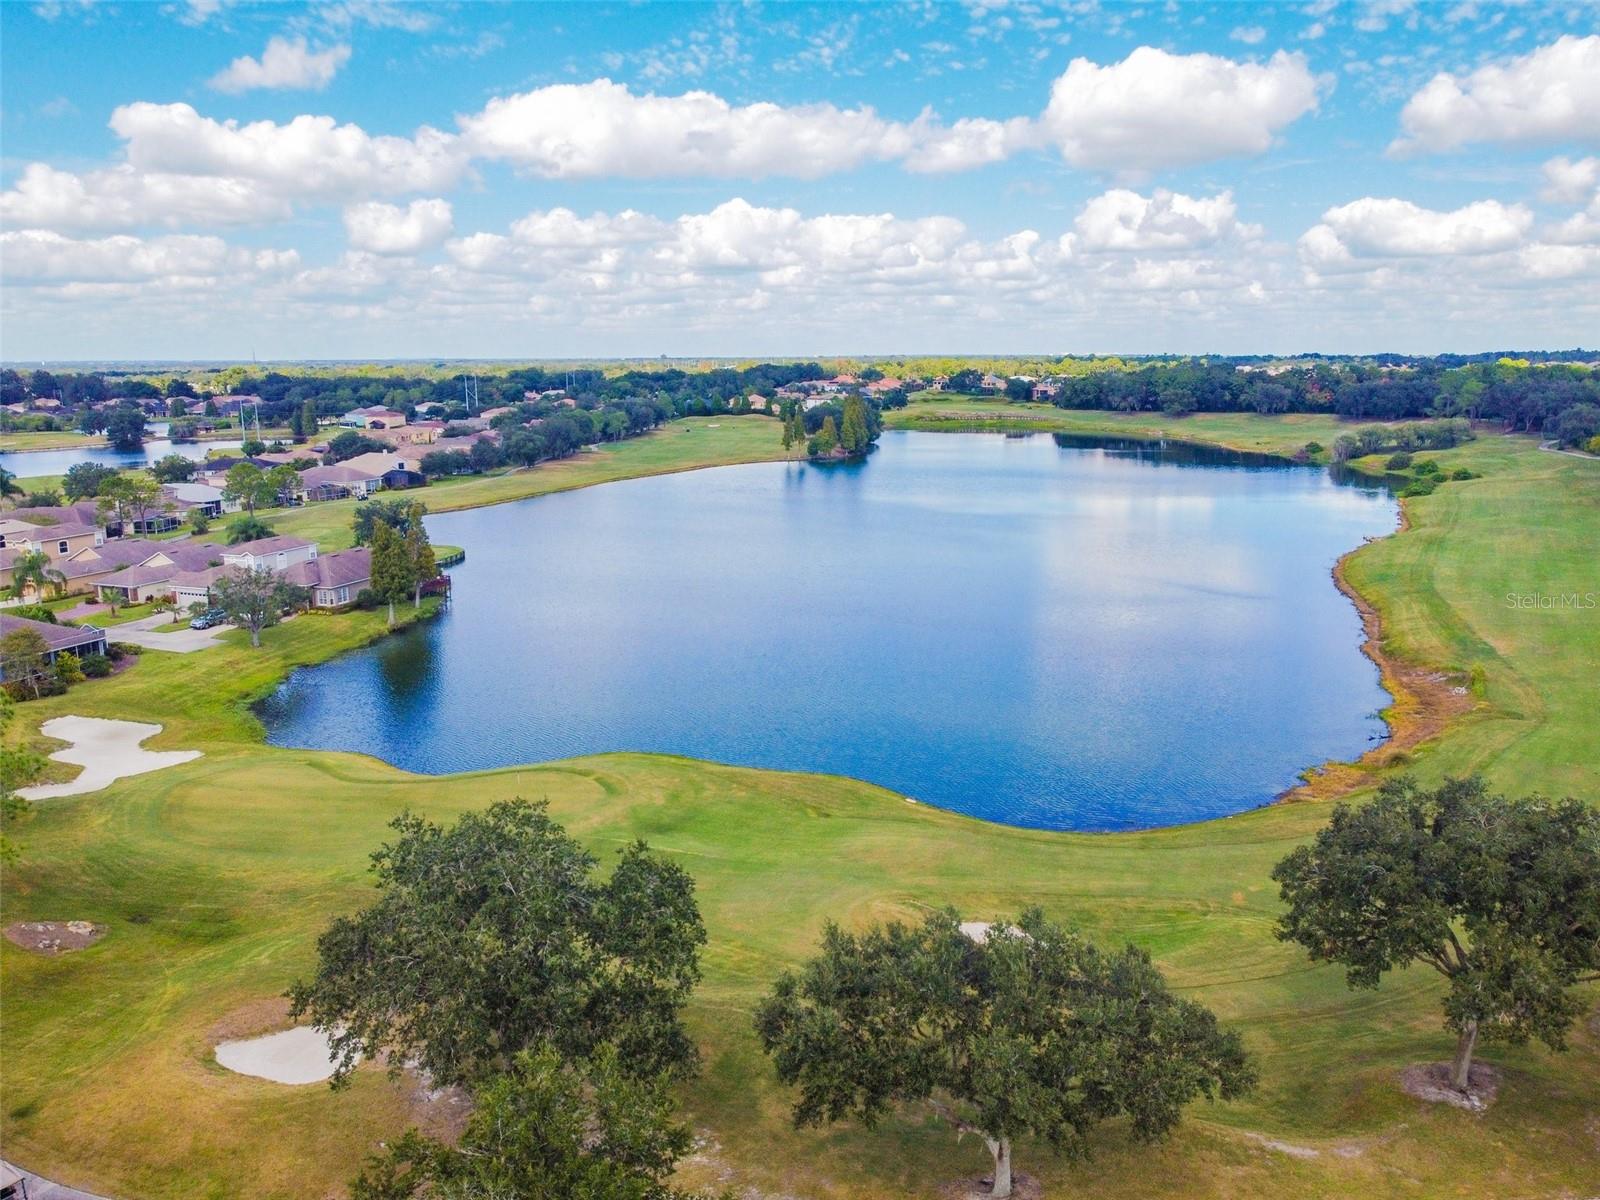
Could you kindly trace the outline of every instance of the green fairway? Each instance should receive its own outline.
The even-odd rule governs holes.
[[[105,435],[89,435],[73,430],[56,431],[16,431],[0,433],[0,451],[21,452],[104,447],[107,443]],[[17,464],[16,473],[21,475],[26,467],[25,461]]]
[[[1033,903],[1109,942],[1128,938],[1149,949],[1175,985],[1239,1027],[1262,1064],[1262,1088],[1244,1103],[1200,1107],[1170,1145],[1135,1147],[1115,1124],[1096,1135],[1093,1161],[1074,1165],[1022,1144],[1016,1164],[1054,1195],[1111,1197],[1586,1196],[1600,1173],[1600,1033],[1591,1010],[1566,1054],[1489,1045],[1483,1056],[1506,1072],[1499,1102],[1483,1116],[1417,1103],[1395,1086],[1402,1066],[1448,1056],[1433,974],[1413,968],[1364,993],[1271,936],[1277,903],[1270,867],[1327,819],[1327,802],[1280,805],[1207,824],[1143,833],[1076,836],[1012,829],[942,813],[857,781],[729,768],[664,756],[621,755],[445,778],[415,777],[360,756],[267,748],[248,706],[296,663],[318,661],[383,633],[382,613],[311,614],[266,632],[259,653],[233,632],[221,648],[183,656],[150,651],[128,673],[23,707],[11,736],[45,747],[39,722],[66,713],[162,721],[151,748],[201,748],[204,758],[82,797],[41,803],[15,832],[25,854],[4,878],[5,921],[92,919],[109,927],[105,940],[82,952],[47,959],[0,942],[5,1018],[0,1030],[5,1154],[50,1177],[121,1197],[337,1195],[362,1155],[418,1117],[409,1088],[364,1068],[346,1094],[233,1076],[210,1059],[216,1037],[264,1032],[282,1017],[272,998],[312,963],[315,933],[369,895],[364,866],[391,816],[408,806],[438,820],[510,795],[549,799],[559,820],[603,855],[641,835],[694,874],[709,933],[705,977],[688,1014],[706,1069],[683,1093],[686,1114],[707,1142],[685,1169],[690,1179],[770,1197],[924,1197],[987,1166],[984,1146],[910,1112],[869,1133],[850,1127],[796,1133],[750,1028],[750,1008],[778,971],[810,951],[826,918],[854,925],[948,903],[981,920]],[[1500,790],[1600,796],[1592,672],[1600,657],[1600,610],[1517,608],[1506,593],[1600,593],[1600,463],[1540,452],[1530,438],[1491,435],[1430,457],[1483,475],[1406,503],[1412,528],[1352,555],[1346,575],[1381,612],[1389,650],[1452,674],[1483,666],[1486,693],[1477,708],[1410,756],[1425,777],[1480,768]],[[681,421],[656,435],[522,473],[436,485],[423,494],[435,511],[611,479],[781,454],[773,421]],[[1028,407],[1063,430],[1178,436],[1283,452],[1340,430],[1330,418],[1066,413]],[[283,529],[340,545],[350,506],[330,503],[270,518]],[[924,428],[928,405],[895,414]]]

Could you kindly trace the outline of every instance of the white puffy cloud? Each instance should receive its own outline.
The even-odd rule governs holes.
[[[1325,211],[1319,224],[1303,235],[1300,244],[1302,255],[1317,269],[1337,269],[1362,259],[1484,255],[1520,247],[1533,223],[1533,213],[1522,205],[1507,205],[1490,200],[1473,203],[1452,211],[1429,210],[1403,199],[1366,197]]]
[[[1042,135],[1075,167],[1128,171],[1144,171],[1265,152],[1279,131],[1318,106],[1319,85],[1302,54],[1279,51],[1264,63],[1240,62],[1210,54],[1176,55],[1148,46],[1136,48],[1124,61],[1104,67],[1080,57],[1053,84],[1049,104],[1040,120]]]
[[[840,109],[828,103],[786,107],[766,102],[737,107],[710,92],[694,91],[679,96],[635,95],[627,86],[604,79],[582,84],[558,84],[489,101],[483,111],[459,118],[463,139],[474,155],[507,161],[546,178],[708,176],[721,178],[778,175],[813,178],[854,167],[864,162],[902,157],[914,146],[912,126],[880,118],[871,108]]]
[[[1593,201],[1600,192],[1600,155],[1576,160],[1561,155],[1548,161],[1541,167],[1546,182],[1540,198],[1552,203],[1565,204],[1582,204]]]
[[[938,173],[960,171],[1005,160],[1018,151],[1038,145],[1039,135],[1035,123],[1025,116],[1004,121],[981,118],[963,118],[946,127],[925,117],[914,124],[915,147],[904,160],[907,168],[918,173]]]
[[[283,124],[265,120],[244,124],[202,116],[189,104],[137,102],[114,109],[109,125],[124,140],[127,163],[143,171],[257,181],[278,195],[309,199],[341,200],[371,195],[443,190],[458,181],[467,166],[456,137],[424,125],[411,137],[373,136],[354,124],[339,125],[329,116],[300,115]]]
[[[1391,143],[1390,152],[1397,155],[1450,150],[1474,142],[1528,144],[1567,141],[1600,145],[1600,34],[1580,37],[1569,35],[1506,62],[1486,65],[1466,74],[1439,73],[1407,102],[1400,117],[1404,135]]]
[[[351,205],[344,210],[343,217],[350,245],[357,250],[383,255],[413,255],[440,245],[454,231],[452,208],[448,201],[436,198],[414,200],[405,208],[377,201]]]
[[[1209,198],[1196,198],[1158,188],[1149,198],[1127,189],[1113,189],[1089,201],[1076,219],[1077,246],[1086,251],[1139,251],[1158,250],[1185,251],[1210,246],[1226,239],[1251,239],[1261,236],[1260,226],[1240,224],[1231,192],[1225,191]]]
[[[234,178],[195,176],[140,171],[126,164],[78,175],[39,163],[28,164],[12,189],[0,194],[0,221],[12,228],[46,228],[61,231],[132,229],[152,225],[172,229],[183,227],[245,224],[288,218],[292,208],[284,197],[269,193],[253,181]]]
[[[270,39],[259,60],[248,55],[239,57],[209,81],[212,88],[226,93],[235,94],[255,89],[299,89],[320,90],[326,87],[351,56],[351,47],[347,44],[337,44],[320,51],[311,50],[305,38],[289,39],[275,36]]]
[[[179,286],[227,275],[291,270],[299,261],[295,251],[249,250],[231,246],[218,237],[187,235],[145,239],[124,235],[82,241],[44,230],[19,230],[0,233],[0,256],[8,284],[95,283],[151,282],[167,286]]]
[[[1235,27],[1229,34],[1230,39],[1249,45],[1257,45],[1266,39],[1266,30],[1260,25]]]

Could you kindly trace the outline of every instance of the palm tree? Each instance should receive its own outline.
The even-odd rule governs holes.
[[[66,581],[64,574],[50,566],[50,558],[42,551],[30,551],[18,556],[12,566],[13,580],[10,593],[19,599],[24,596],[30,584],[43,596],[47,587],[59,596],[64,590]]]
[[[4,468],[0,468],[0,500],[19,497],[25,494],[23,488],[16,482],[17,476]]]

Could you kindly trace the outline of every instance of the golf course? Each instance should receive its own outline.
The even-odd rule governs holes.
[[[1483,1113],[1415,1100],[1398,1086],[1404,1068],[1449,1057],[1438,976],[1420,967],[1392,972],[1375,991],[1350,991],[1342,972],[1277,939],[1274,864],[1326,824],[1335,798],[1358,800],[1402,769],[1426,781],[1480,772],[1495,791],[1600,799],[1594,671],[1600,652],[1600,580],[1600,461],[1541,450],[1536,439],[1481,426],[1475,441],[1415,456],[1474,475],[1404,501],[1405,528],[1346,557],[1341,579],[1375,615],[1379,662],[1396,696],[1391,741],[1354,766],[1307,763],[1312,795],[1203,824],[1115,835],[1052,833],[989,824],[925,806],[861,781],[626,753],[443,777],[413,776],[367,756],[269,747],[250,707],[297,665],[317,663],[385,635],[383,612],[307,614],[264,631],[259,651],[240,630],[196,655],[147,651],[133,668],[18,707],[6,740],[50,752],[41,724],[66,714],[161,723],[147,750],[200,750],[201,757],[84,795],[42,801],[9,829],[21,856],[4,867],[4,921],[93,921],[105,935],[86,949],[46,956],[1,941],[4,1157],[54,1181],[123,1198],[339,1196],[365,1157],[412,1125],[445,1129],[450,1118],[414,1078],[365,1064],[346,1090],[274,1084],[219,1067],[216,1042],[285,1028],[285,988],[314,969],[316,938],[330,919],[371,901],[368,857],[405,809],[443,823],[511,796],[537,800],[604,861],[639,837],[692,874],[709,938],[688,1020],[703,1066],[679,1097],[698,1144],[681,1168],[682,1181],[756,1199],[855,1200],[941,1196],[985,1170],[988,1153],[921,1110],[905,1109],[870,1132],[852,1124],[798,1131],[752,1027],[752,1012],[777,975],[812,953],[827,920],[852,928],[952,905],[968,920],[1003,921],[1032,904],[1108,946],[1130,941],[1149,951],[1174,988],[1241,1032],[1260,1069],[1260,1086],[1242,1101],[1195,1105],[1173,1139],[1141,1145],[1114,1121],[1094,1133],[1090,1158],[1069,1162],[1028,1141],[1016,1146],[1016,1167],[1049,1197],[1593,1196],[1600,1173],[1600,987],[1591,985],[1566,1053],[1488,1042],[1480,1054],[1502,1074],[1498,1099]],[[646,475],[781,458],[777,421],[748,417],[673,421],[655,433],[528,470],[437,483],[424,494],[431,511],[448,511]],[[1026,430],[1188,440],[1287,456],[1353,428],[1327,416],[1113,414],[967,401],[916,401],[888,418],[897,428]],[[316,539],[326,551],[350,545],[350,501],[263,514],[277,532]],[[1579,597],[1574,605],[1525,602],[1528,597]],[[1381,475],[1382,458],[1353,464]],[[74,773],[52,763],[46,781]]]

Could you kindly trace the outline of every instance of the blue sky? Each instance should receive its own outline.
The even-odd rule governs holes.
[[[0,4],[0,315],[6,359],[690,354],[1465,350],[1600,343],[1600,9],[1593,4],[1237,3],[874,5],[94,3]]]

